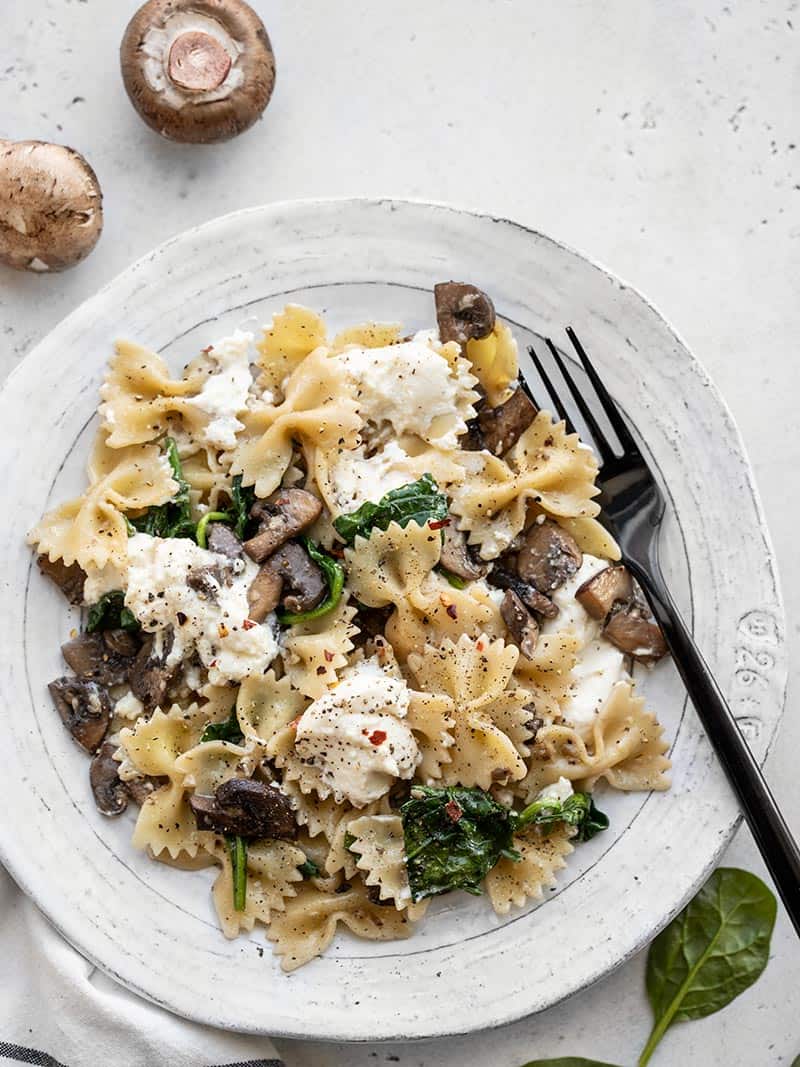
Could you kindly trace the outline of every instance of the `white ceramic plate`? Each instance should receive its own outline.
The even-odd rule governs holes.
[[[0,566],[5,611],[0,762],[4,798],[0,855],[20,884],[75,947],[120,982],[170,1010],[215,1026],[276,1035],[352,1040],[427,1037],[493,1026],[545,1008],[599,978],[645,944],[678,909],[706,875],[735,827],[737,809],[670,663],[642,681],[673,742],[673,789],[669,794],[603,797],[613,829],[575,850],[557,888],[542,905],[498,919],[485,900],[454,894],[435,903],[417,934],[405,942],[375,944],[342,935],[327,954],[289,977],[282,975],[261,932],[228,943],[218,930],[209,897],[210,872],[183,873],[149,861],[129,844],[133,814],[109,821],[95,811],[88,788],[88,761],[72,742],[50,704],[45,684],[63,671],[58,647],[79,619],[34,568],[23,537],[45,508],[81,490],[101,376],[114,339],[125,335],[165,353],[178,366],[215,338],[254,316],[260,323],[289,300],[324,310],[334,327],[370,318],[401,319],[411,329],[433,323],[432,284],[450,278],[473,280],[487,290],[523,345],[537,335],[559,336],[571,322],[644,441],[663,479],[672,504],[663,540],[664,565],[701,645],[760,759],[764,757],[781,715],[785,678],[784,625],[772,554],[750,472],[735,426],[705,373],[662,318],[636,292],[573,251],[508,221],[426,204],[358,200],[279,204],[229,215],[173,239],[133,266],[56,328],[11,376],[0,397],[4,467]]]

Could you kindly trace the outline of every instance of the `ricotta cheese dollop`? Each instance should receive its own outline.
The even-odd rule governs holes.
[[[567,631],[576,635],[580,642],[569,694],[563,708],[564,717],[577,728],[589,727],[597,714],[609,698],[613,687],[625,674],[624,654],[603,637],[601,623],[590,616],[575,598],[575,593],[581,584],[608,566],[608,561],[584,553],[582,565],[574,576],[566,581],[551,597],[559,610],[558,616],[545,622],[542,628],[544,633]]]
[[[336,498],[335,502],[338,512],[351,512],[367,501],[377,502],[390,491],[416,480],[418,476],[411,465],[410,456],[394,441],[388,441],[380,452],[366,458],[363,446],[352,450],[341,451],[331,469],[331,481]]]
[[[213,685],[221,685],[263,673],[278,653],[278,646],[273,628],[274,616],[268,616],[263,625],[249,621],[247,591],[259,568],[249,560],[230,561],[224,556],[201,548],[186,538],[158,538],[137,532],[128,542],[128,583],[125,602],[146,632],[160,634],[171,628],[174,640],[166,661],[171,665],[189,657],[196,649]]]
[[[339,357],[354,387],[362,418],[377,424],[389,422],[396,434],[413,433],[439,448],[452,449],[458,447],[458,436],[466,431],[466,419],[473,416],[472,402],[477,396],[471,391],[475,380],[468,374],[458,372],[447,359],[433,348],[427,335],[419,334],[409,341],[380,348],[353,347],[344,351]]]
[[[234,334],[213,344],[207,353],[216,365],[198,395],[187,402],[209,418],[199,435],[203,443],[221,449],[232,449],[236,443],[236,435],[244,426],[237,416],[246,409],[252,378],[250,367],[250,352],[254,337],[251,333],[237,330]]]
[[[369,659],[344,672],[338,685],[311,704],[298,721],[294,751],[307,765],[315,768],[322,782],[331,789],[339,803],[346,799],[357,807],[362,807],[378,799],[388,791],[395,779],[410,779],[422,758],[414,736],[404,719],[408,711],[410,695],[405,681],[384,671],[375,659]]]

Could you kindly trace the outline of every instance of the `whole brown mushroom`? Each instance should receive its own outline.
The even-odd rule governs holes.
[[[84,157],[69,147],[38,141],[0,141],[0,262],[15,269],[44,273],[64,270],[83,260],[94,248],[101,234],[103,222],[102,195],[96,175]]]
[[[136,110],[148,125],[162,136],[178,142],[207,144],[229,140],[250,127],[260,117],[271,97],[275,80],[275,62],[271,44],[263,23],[245,0],[148,0],[129,22],[119,51],[124,86]]]

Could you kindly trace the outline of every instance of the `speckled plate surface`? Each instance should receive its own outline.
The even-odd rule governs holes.
[[[491,293],[500,315],[513,325],[521,345],[572,323],[636,429],[667,487],[671,505],[662,543],[665,568],[699,641],[759,758],[765,756],[781,715],[786,675],[784,623],[772,552],[746,457],[731,417],[702,369],[660,315],[635,291],[577,253],[511,222],[432,205],[393,201],[351,200],[277,204],[230,215],[176,237],[134,265],[59,325],[23,362],[0,393],[0,421],[4,464],[0,565],[5,611],[5,647],[0,674],[3,726],[0,767],[4,788],[0,856],[19,883],[70,942],[115,979],[165,1008],[211,1025],[265,1034],[351,1040],[437,1036],[494,1026],[547,1007],[599,978],[643,946],[681,906],[713,865],[738,820],[736,806],[670,663],[661,665],[640,682],[672,741],[673,787],[671,793],[603,796],[613,829],[576,850],[555,891],[541,904],[499,919],[483,899],[454,894],[435,903],[416,935],[402,943],[365,943],[343,934],[323,958],[287,977],[280,970],[261,931],[228,943],[218,930],[209,895],[210,872],[180,872],[148,860],[130,844],[133,813],[111,821],[96,813],[89,791],[87,758],[73,744],[50,704],[45,684],[62,671],[59,646],[79,618],[36,572],[23,538],[45,508],[80,491],[103,369],[115,337],[128,336],[162,352],[177,367],[234,326],[263,320],[289,300],[322,309],[334,327],[371,318],[403,321],[412,329],[433,323],[432,284],[451,277],[472,280]]]

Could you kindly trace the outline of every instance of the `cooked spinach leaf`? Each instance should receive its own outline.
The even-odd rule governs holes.
[[[131,520],[131,524],[137,531],[164,538],[171,537],[187,538],[195,540],[196,529],[191,517],[191,509],[189,495],[190,486],[183,476],[182,466],[176,443],[173,438],[167,437],[164,441],[164,449],[174,479],[178,488],[172,499],[165,504],[149,508],[145,514]]]
[[[766,966],[777,907],[775,897],[763,882],[753,874],[739,869],[719,868],[690,903],[653,941],[648,956],[646,978],[647,993],[655,1016],[655,1024],[639,1060],[639,1067],[644,1067],[669,1026],[680,1021],[702,1018],[720,1010],[756,981]]]
[[[87,632],[92,632],[119,628],[134,632],[140,629],[139,624],[132,612],[124,604],[125,593],[121,590],[114,590],[103,595],[98,602],[91,606],[88,613]]]
[[[300,539],[313,562],[317,564],[323,572],[328,588],[328,594],[317,607],[304,612],[294,613],[278,610],[277,615],[280,624],[291,625],[312,620],[321,617],[335,608],[339,602],[344,586],[345,575],[343,566],[324,552],[307,537],[301,537]]]
[[[410,798],[400,809],[403,824],[409,883],[414,901],[460,888],[478,896],[483,878],[502,856],[517,861],[520,855],[512,847],[513,825],[510,810],[495,802],[489,794],[477,788],[438,788],[413,786]]]
[[[464,579],[450,571],[440,564],[434,569],[444,577],[451,587],[461,590],[465,588],[467,583]]]
[[[587,841],[600,832],[607,829],[609,825],[608,817],[596,808],[590,793],[575,793],[562,802],[556,797],[545,797],[534,801],[518,814],[512,816],[515,831],[533,825],[548,827],[558,823],[564,823],[577,829],[577,841]]]
[[[229,852],[232,866],[233,896],[234,910],[239,911],[244,911],[246,906],[247,876],[247,847],[246,842],[242,837],[238,836],[226,836],[226,842]]]
[[[231,505],[224,511],[207,512],[197,523],[195,534],[195,538],[199,546],[203,548],[207,548],[207,525],[212,522],[222,522],[232,526],[237,538],[244,540],[247,528],[251,521],[249,516],[250,510],[255,499],[254,487],[242,488],[242,476],[238,475],[233,478],[231,493]]]
[[[229,512],[210,511],[203,515],[196,525],[195,538],[199,547],[203,548],[207,548],[207,527],[212,522],[219,522],[230,523]]]
[[[316,877],[320,874],[320,870],[318,866],[314,861],[307,857],[305,861],[297,867],[299,871],[300,871],[304,878],[309,878]]]
[[[243,741],[244,737],[239,724],[235,705],[228,719],[222,722],[207,724],[200,738],[200,743],[217,740],[225,741],[235,744],[239,744]]]
[[[390,491],[382,497],[378,503],[366,502],[354,512],[340,516],[334,520],[333,526],[347,544],[353,544],[357,535],[367,538],[373,527],[384,531],[392,522],[396,522],[402,527],[413,521],[421,526],[427,523],[444,523],[448,514],[448,501],[431,475],[426,473],[417,481]]]

